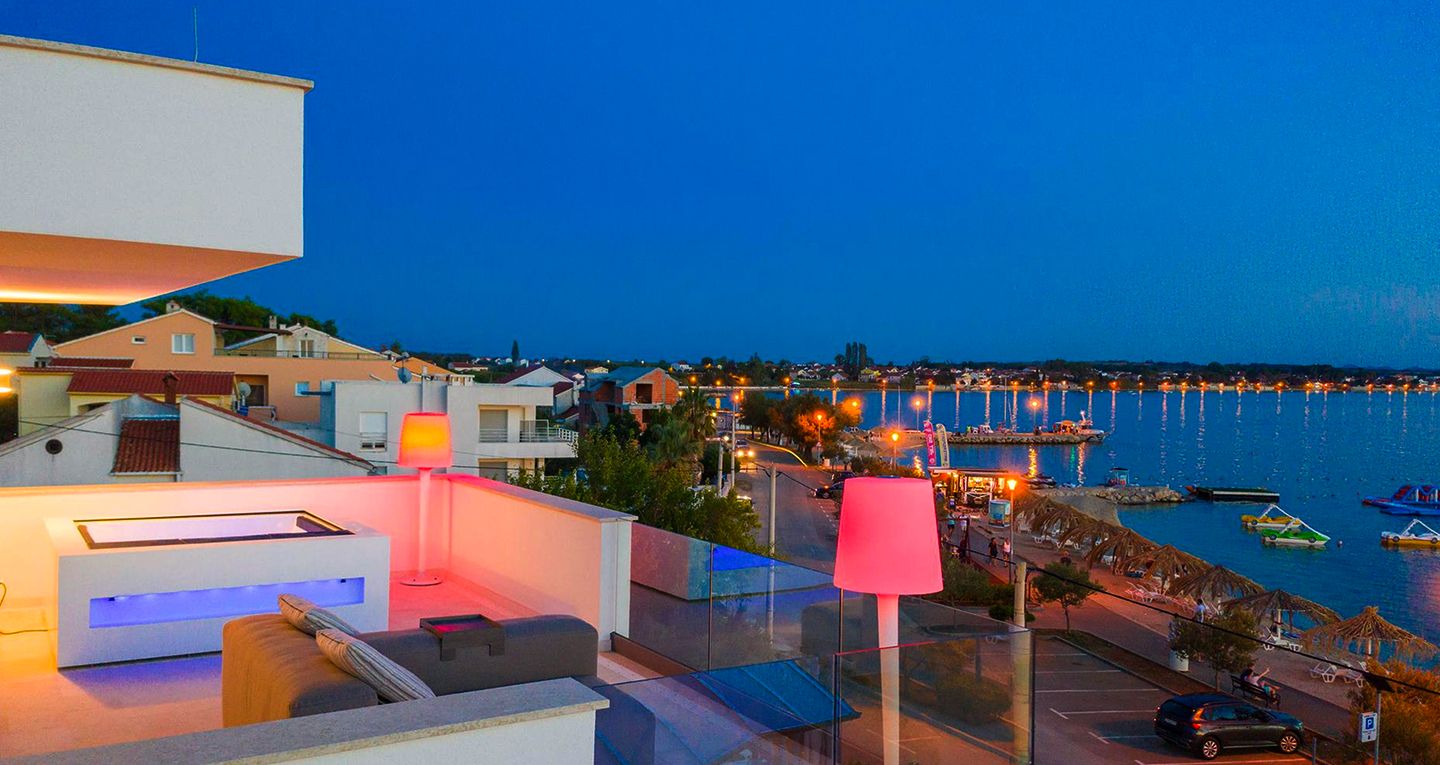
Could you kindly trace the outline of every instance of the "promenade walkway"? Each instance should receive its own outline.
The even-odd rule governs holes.
[[[1133,602],[1113,595],[1124,595],[1133,581],[1098,567],[1090,570],[1091,579],[1106,588],[1107,593],[1092,596],[1082,606],[1071,610],[1071,628],[1092,634],[1163,666],[1168,666],[1169,653],[1168,636],[1173,610]],[[1354,723],[1349,710],[1348,693],[1357,687],[1338,679],[1328,684],[1309,675],[1315,661],[1282,649],[1256,652],[1255,662],[1257,670],[1271,669],[1268,678],[1281,687],[1282,709],[1301,718],[1309,727],[1331,736],[1350,729]],[[987,558],[990,533],[999,534],[1000,541],[1007,537],[1002,531],[973,525],[970,558],[1000,578],[1007,578],[1007,564]],[[1014,556],[1026,561],[1032,570],[1059,560],[1062,552],[1034,544],[1028,534],[1016,533]],[[1058,606],[1039,608],[1031,607],[1037,618],[1032,627],[1064,629],[1064,615]],[[1200,662],[1191,661],[1188,676],[1209,686],[1215,680],[1214,671]],[[1221,689],[1229,692],[1228,677],[1221,673]]]

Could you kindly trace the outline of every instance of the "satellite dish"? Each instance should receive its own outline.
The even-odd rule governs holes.
[[[408,384],[412,378],[412,373],[407,367],[401,366],[397,368],[397,379],[403,384]]]
[[[252,392],[252,387],[246,382],[238,382],[237,389],[238,395],[242,405],[246,404],[249,396]]]

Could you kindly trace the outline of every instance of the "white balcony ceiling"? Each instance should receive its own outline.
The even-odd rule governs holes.
[[[303,255],[303,107],[308,81],[141,55],[0,35],[0,88],[6,107],[0,110],[0,288],[0,301],[124,304]]]

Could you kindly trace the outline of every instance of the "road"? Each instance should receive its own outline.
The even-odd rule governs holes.
[[[816,487],[829,483],[832,471],[802,466],[794,456],[783,450],[752,442],[757,454],[756,461],[779,470],[780,475],[777,479],[776,528],[777,551],[782,558],[794,564],[826,572],[832,572],[837,535],[835,507],[831,500],[815,499],[810,492]],[[768,540],[768,524],[769,480],[763,471],[752,469],[742,474],[737,485],[741,492],[752,497],[756,509],[760,515],[761,525],[756,538],[763,544]]]

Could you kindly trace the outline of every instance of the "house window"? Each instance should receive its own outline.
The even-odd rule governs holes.
[[[314,338],[302,338],[298,341],[299,349],[298,357],[305,358],[314,358],[318,356],[316,349],[316,342]]]
[[[136,335],[131,337],[132,344],[141,345],[146,344],[146,336]]]
[[[363,450],[380,451],[386,448],[388,429],[388,418],[386,412],[360,412],[359,417],[359,434],[360,438],[359,449]]]
[[[509,475],[508,464],[505,460],[477,460],[477,472],[480,477],[489,478],[500,481],[506,481]]]
[[[508,411],[503,409],[479,409],[478,414],[478,442],[503,443],[509,441],[508,420]]]
[[[310,385],[308,381],[303,381],[295,383],[295,395],[300,396],[307,395],[310,390]]]
[[[193,354],[195,351],[195,335],[192,333],[178,333],[172,335],[172,353],[179,354]]]

